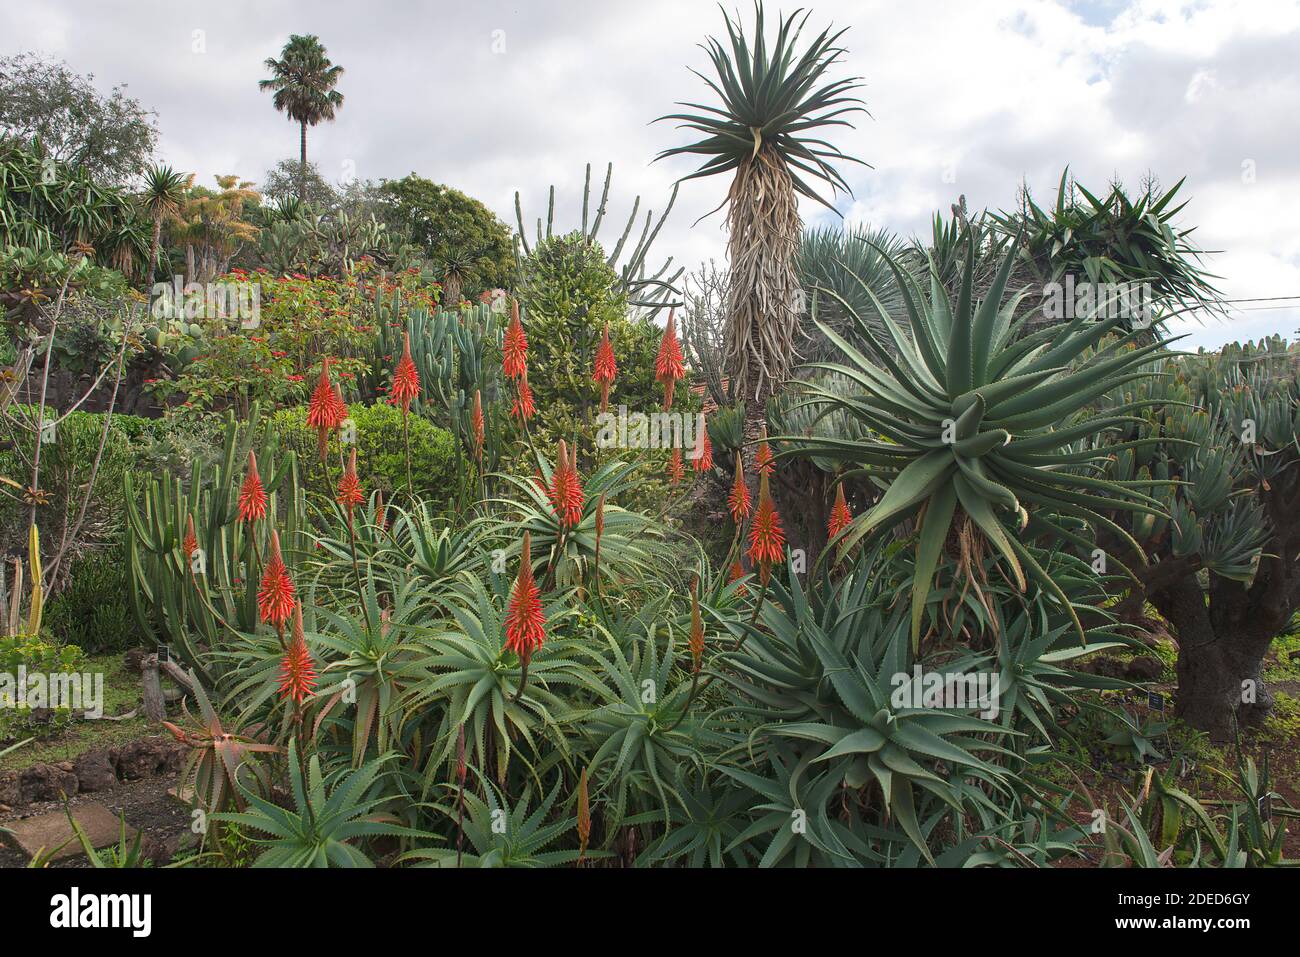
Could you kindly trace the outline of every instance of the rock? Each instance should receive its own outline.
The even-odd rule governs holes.
[[[1125,677],[1136,682],[1157,680],[1163,672],[1163,663],[1156,658],[1142,656],[1131,659],[1124,670]]]
[[[1099,676],[1114,678],[1121,678],[1124,673],[1124,664],[1117,659],[1103,656],[1085,663],[1080,670]]]
[[[23,803],[20,776],[18,771],[6,771],[0,770],[0,804],[11,806]]]
[[[52,854],[52,861],[84,854],[81,843],[73,832],[64,809],[8,824],[20,848],[31,857],[41,850]],[[122,827],[120,819],[105,807],[97,804],[86,804],[73,809],[73,815],[92,847],[101,848],[115,844],[121,839]],[[126,834],[128,842],[135,836],[135,829],[127,825]]]
[[[112,759],[120,776],[127,780],[135,780],[149,775],[180,770],[184,762],[185,747],[157,735],[126,743],[112,752]]]
[[[73,772],[74,770],[73,762],[65,761],[56,764],[56,767],[65,772]]]
[[[63,795],[72,796],[77,794],[79,783],[76,775],[52,765],[38,764],[23,770],[20,775],[22,795],[25,804],[39,801],[60,800]]]
[[[112,762],[109,750],[93,750],[85,753],[78,758],[73,769],[78,778],[80,790],[84,792],[93,792],[103,790],[117,784],[117,773]]]
[[[12,808],[8,805],[4,804],[0,804],[0,814],[6,814],[11,812]]]

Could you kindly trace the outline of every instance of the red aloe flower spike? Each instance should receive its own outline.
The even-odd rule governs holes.
[[[250,523],[264,518],[267,513],[267,496],[258,471],[255,453],[250,449],[246,475],[237,500],[238,517],[242,522]]]
[[[192,514],[187,514],[186,532],[184,537],[182,546],[185,559],[188,564],[197,548],[197,539]]]
[[[293,617],[293,639],[283,657],[281,665],[279,689],[281,700],[291,700],[296,706],[313,694],[316,686],[317,676],[310,650],[306,642],[302,621],[301,602],[295,602]]]
[[[584,497],[580,479],[576,467],[576,446],[571,460],[565,441],[560,439],[556,469],[553,473],[549,496],[553,508],[563,527],[572,528],[581,521]]]
[[[475,390],[474,401],[471,417],[471,423],[476,457],[481,459],[485,440],[485,425],[480,390]]]
[[[610,388],[616,377],[617,371],[617,366],[609,337],[609,325],[606,321],[604,328],[603,335],[596,354],[593,376],[593,380],[601,386],[601,401],[600,412],[607,411]]]
[[[751,509],[751,497],[744,477],[741,457],[738,453],[736,457],[735,480],[733,486],[728,496],[728,507],[734,522],[738,526],[749,516]]]
[[[605,527],[605,518],[604,514],[605,502],[605,493],[602,493],[597,502],[595,517],[595,533],[598,544],[603,535]]]
[[[544,616],[539,591],[533,576],[531,561],[531,542],[530,533],[525,531],[522,545],[519,572],[509,600],[506,618],[506,648],[519,655],[526,662],[545,641]]]
[[[588,770],[584,767],[580,775],[577,798],[577,832],[580,842],[580,849],[579,862],[584,858],[590,837],[592,824],[591,819],[589,801]]]
[[[350,519],[355,507],[364,501],[364,492],[358,477],[356,467],[357,450],[353,446],[346,468],[337,488],[337,502],[346,508]]]
[[[698,598],[698,578],[692,583],[691,596],[691,626],[689,640],[689,648],[692,656],[693,672],[698,673],[701,668],[705,644],[703,627]]]
[[[768,478],[765,473],[760,480],[759,502],[751,526],[749,555],[751,562],[759,566],[761,579],[766,584],[772,564],[783,559],[785,539],[781,524],[781,520],[770,494]]]
[[[511,416],[523,422],[531,418],[535,412],[534,400],[532,391],[528,383],[526,368],[518,380],[517,393],[511,411]]]
[[[755,464],[761,476],[770,475],[774,469],[774,459],[767,438],[766,425],[762,431],[762,436],[755,455]]]
[[[403,353],[396,368],[390,394],[394,404],[401,406],[404,413],[408,413],[412,401],[419,395],[420,387],[419,374],[411,354],[408,333],[403,333]]]
[[[274,626],[277,630],[281,630],[292,614],[295,604],[295,586],[282,559],[277,530],[272,529],[271,538],[271,546],[257,597],[260,620]]]
[[[346,401],[344,400],[341,383],[336,383],[334,388],[335,402],[334,416],[335,422],[333,428],[336,432],[348,417],[349,411]]]
[[[664,410],[671,410],[675,383],[685,376],[681,346],[676,333],[675,322],[675,312],[670,309],[670,315],[656,359],[656,380],[663,384],[665,389]]]
[[[830,514],[828,525],[828,537],[832,539],[852,522],[852,514],[846,502],[843,484],[839,483],[837,487],[836,498]]]
[[[518,302],[512,298],[512,318],[504,336],[503,347],[503,373],[507,377],[515,380],[526,373],[527,340],[520,320]]]
[[[699,422],[699,434],[697,438],[697,454],[693,454],[693,469],[699,473],[711,472],[714,466],[712,445],[709,436],[705,417],[701,414]]]
[[[318,447],[321,459],[325,462],[327,455],[327,437],[329,432],[337,427],[346,416],[346,407],[336,392],[329,375],[330,358],[325,356],[318,381],[309,400],[307,419],[308,426],[315,429],[318,435]]]
[[[375,516],[376,524],[381,531],[386,531],[387,527],[386,510],[382,488],[376,491]]]
[[[674,447],[671,452],[667,472],[671,484],[675,485],[679,484],[684,475],[685,471],[682,459],[680,448]]]
[[[730,583],[735,583],[746,575],[741,558],[737,558],[730,567],[728,581]],[[737,590],[737,594],[748,594],[748,587],[742,583]]]

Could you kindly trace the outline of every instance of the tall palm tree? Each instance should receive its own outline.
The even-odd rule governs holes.
[[[281,52],[281,59],[268,58],[264,65],[273,74],[272,78],[259,81],[259,90],[274,90],[273,106],[300,125],[300,166],[299,199],[305,201],[307,161],[307,128],[325,120],[333,121],[337,109],[342,106],[345,97],[334,88],[345,69],[331,63],[317,35],[292,35]]]
[[[176,217],[194,179],[193,175],[182,174],[165,165],[154,165],[145,173],[145,187],[139,198],[141,206],[152,221],[152,236],[149,255],[145,269],[146,290],[154,279],[159,251],[161,232],[164,221]]]
[[[802,224],[796,203],[801,194],[834,209],[808,182],[821,180],[835,192],[852,192],[831,161],[854,160],[818,136],[828,126],[853,126],[845,116],[865,110],[859,98],[848,95],[861,85],[857,77],[824,82],[825,75],[846,51],[835,45],[844,32],[823,31],[801,54],[795,50],[809,14],[797,12],[781,22],[773,46],[767,46],[762,2],[756,2],[752,38],[725,12],[728,45],[710,36],[707,47],[717,81],[697,73],[720,100],[720,106],[686,103],[676,105],[704,112],[672,114],[658,118],[704,134],[698,141],[662,151],[656,160],[684,153],[706,157],[701,166],[683,180],[735,172],[727,197],[729,238],[729,286],[726,301],[726,363],[738,395],[745,400],[745,440],[753,444],[764,424],[766,400],[788,376],[797,354],[795,340],[803,302],[797,267]]]

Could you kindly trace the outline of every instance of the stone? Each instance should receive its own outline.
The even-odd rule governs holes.
[[[20,776],[23,799],[25,803],[62,799],[63,795],[72,796],[77,793],[79,781],[74,773],[61,770],[58,766],[37,763],[21,772]]]
[[[66,761],[57,763],[56,768],[65,772],[74,772],[74,766],[72,762]]]
[[[132,781],[165,771],[179,770],[183,762],[182,750],[157,735],[150,737],[143,737],[138,741],[130,741],[118,748],[113,749],[112,760],[122,778]]]
[[[82,792],[96,792],[115,786],[117,782],[117,773],[108,750],[93,750],[85,753],[78,758],[73,769],[79,779],[79,787]]]
[[[51,861],[82,855],[84,851],[70,824],[66,813],[61,810],[9,823],[8,827],[21,850],[31,857],[42,849],[52,853]],[[88,803],[73,809],[73,816],[86,835],[91,845],[97,849],[116,844],[121,836],[121,821],[109,809],[100,804]],[[133,840],[136,830],[128,825],[126,831],[128,841]]]
[[[1135,657],[1129,661],[1125,669],[1125,678],[1137,682],[1157,680],[1161,676],[1163,669],[1162,661],[1149,657]]]
[[[20,773],[13,770],[5,771],[0,769],[0,804],[13,805],[23,804]]]

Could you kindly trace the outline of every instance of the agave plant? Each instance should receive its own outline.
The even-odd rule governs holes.
[[[328,791],[318,755],[311,755],[303,772],[296,739],[289,744],[289,778],[294,807],[284,808],[243,788],[250,809],[242,812],[214,814],[213,819],[265,835],[251,840],[267,848],[254,862],[254,867],[370,867],[374,864],[356,844],[370,838],[390,836],[417,838],[429,836],[423,832],[400,825],[395,817],[378,810],[388,799],[376,782],[387,772],[394,755],[385,754],[356,769],[340,774]]]
[[[967,232],[968,251],[961,289],[955,304],[932,273],[929,298],[923,295],[916,279],[890,256],[910,324],[910,338],[870,290],[865,290],[886,333],[883,341],[845,299],[831,294],[853,320],[868,349],[865,355],[818,319],[818,325],[841,352],[844,362],[811,364],[854,383],[855,394],[845,395],[814,383],[806,384],[807,402],[821,413],[843,410],[875,434],[868,442],[825,436],[785,436],[794,447],[780,454],[813,455],[865,472],[887,488],[878,502],[837,536],[844,548],[883,535],[907,517],[919,519],[912,610],[913,643],[919,640],[925,603],[937,568],[946,551],[968,569],[970,555],[991,545],[1023,592],[1027,574],[1059,599],[1082,638],[1084,629],[1065,594],[1018,536],[1030,517],[1025,505],[1037,507],[1036,519],[1067,539],[1066,524],[1077,519],[1096,529],[1119,530],[1103,512],[1117,510],[1164,514],[1159,501],[1137,488],[1146,484],[1105,479],[1094,473],[1109,453],[1071,443],[1123,428],[1131,418],[1124,407],[1086,415],[1091,403],[1113,388],[1150,376],[1141,367],[1161,344],[1135,345],[1133,332],[1124,333],[1118,317],[1079,316],[1067,325],[1022,336],[1015,310],[1023,292],[1003,300],[1015,252],[1008,252],[984,300],[976,302],[973,295],[973,237]],[[1137,438],[1110,448],[1136,448],[1158,440]],[[1121,533],[1141,562],[1142,552],[1126,533]],[[962,555],[951,555],[955,532]]]
[[[910,674],[905,616],[888,610],[880,599],[891,585],[880,564],[867,560],[838,584],[823,577],[806,593],[794,575],[789,589],[774,579],[770,587],[773,599],[762,607],[762,629],[755,628],[720,676],[750,702],[744,709],[760,724],[761,738],[790,748],[780,763],[790,774],[812,783],[829,769],[835,784],[871,798],[901,828],[902,842],[930,863],[936,862],[926,836],[945,815],[962,814],[969,803],[983,803],[985,792],[1007,790],[1007,773],[978,752],[1002,753],[997,724],[973,714],[919,706],[920,696],[897,697],[918,679]],[[804,805],[809,819],[825,810],[824,804]],[[869,846],[871,838],[864,830],[854,840]],[[844,843],[836,853],[852,858]],[[739,781],[737,770],[722,770]]]
[[[543,868],[575,863],[585,855],[577,849],[560,848],[550,849],[577,828],[577,818],[566,814],[550,820],[560,792],[558,783],[534,810],[530,807],[532,792],[528,788],[512,808],[490,781],[483,780],[483,798],[473,793],[465,793],[466,814],[464,833],[474,853],[461,855],[456,848],[419,848],[403,856],[402,861],[419,861],[423,866],[442,867],[464,866],[486,868]],[[454,806],[438,808],[452,821],[458,820],[458,809]],[[609,857],[608,852],[587,851],[586,858]]]

